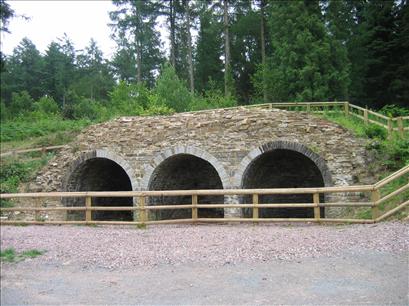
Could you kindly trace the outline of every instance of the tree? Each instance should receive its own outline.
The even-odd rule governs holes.
[[[266,54],[265,33],[265,9],[266,5],[265,0],[260,0],[260,34],[261,54],[261,67],[265,67],[266,63]],[[266,103],[268,102],[266,87],[265,83],[266,83],[265,77],[264,74],[264,69],[263,71],[263,75],[262,80],[263,84],[262,88],[263,96],[263,102]]]
[[[8,28],[9,20],[15,16],[15,12],[11,9],[9,4],[4,1],[6,0],[0,0],[0,33],[3,32],[10,33],[10,32]],[[0,72],[3,72],[4,68],[5,60],[3,54],[0,49]]]
[[[388,103],[394,103],[395,98],[392,86],[396,71],[396,59],[394,55],[396,40],[396,35],[397,31],[395,13],[395,4],[391,1],[372,1],[366,4],[364,14],[365,19],[363,26],[367,36],[363,43],[366,50],[366,74],[363,80],[363,90],[366,96],[365,102],[368,104],[378,108]]]
[[[178,112],[189,111],[192,100],[192,96],[186,87],[180,79],[179,79],[173,66],[169,64],[165,64],[162,68],[162,71],[157,81],[156,86],[153,91],[156,96],[158,100],[159,104],[168,106],[169,108],[173,109]]]
[[[395,61],[393,68],[394,73],[391,84],[391,89],[394,95],[394,102],[408,106],[409,96],[409,61],[407,60],[409,57],[409,2],[407,1],[402,1],[401,4],[396,7],[396,34],[394,38],[392,46],[393,58]]]
[[[117,42],[120,50],[123,48],[130,48],[132,54],[136,54],[136,76],[135,80],[139,83],[144,82],[148,84],[153,84],[155,75],[158,71],[163,57],[161,51],[161,45],[158,32],[155,28],[159,12],[158,7],[158,3],[151,0],[143,1],[119,0],[113,0],[114,5],[118,7],[118,10],[110,12],[110,17],[113,23],[111,25],[114,32],[113,37]]]
[[[261,94],[265,87],[263,80],[265,76],[268,96],[274,101],[305,101],[334,100],[344,99],[347,92],[348,82],[348,63],[333,62],[333,58],[336,54],[336,49],[327,31],[318,1],[305,2],[295,1],[290,3],[276,2],[270,3],[268,23],[273,53],[267,60],[265,70],[259,69],[255,78],[255,84]]]
[[[2,97],[6,102],[11,100],[11,96],[13,92],[20,92],[26,90],[32,98],[37,99],[44,95],[45,91],[44,85],[43,64],[43,60],[39,52],[36,47],[28,38],[24,38],[20,43],[13,51],[13,53],[10,57],[6,59],[7,66],[6,70],[1,73],[2,84]]]
[[[62,109],[67,101],[68,92],[70,91],[75,79],[76,67],[75,61],[76,57],[75,50],[73,44],[65,33],[64,36],[56,41],[51,42],[46,51],[44,58],[44,66],[45,82],[47,90],[47,94],[53,97]],[[70,97],[73,96],[71,92]]]
[[[0,31],[10,33],[8,27],[9,21],[13,16],[14,18],[15,14],[14,10],[11,9],[9,4],[4,0],[0,0],[0,21],[1,19],[0,26]]]
[[[192,96],[194,93],[194,81],[193,60],[193,53],[192,49],[193,49],[192,45],[191,30],[191,14],[190,1],[188,0],[184,0],[184,4],[186,15],[186,28],[187,38],[188,56],[189,76],[189,81],[190,89]]]
[[[225,51],[224,55],[225,59],[224,84],[225,92],[225,96],[230,96],[231,94],[231,81],[232,83],[231,77],[230,56],[230,48],[229,27],[229,9],[228,0],[223,0],[223,18],[224,40],[224,45]]]
[[[245,0],[235,1],[235,5],[232,9],[230,38],[231,46],[231,74],[234,79],[235,88],[235,93],[241,104],[248,104],[251,96],[254,90],[251,80],[252,75],[255,73],[257,65],[260,63],[261,57],[260,26],[260,17],[259,12],[255,11],[251,1]]]
[[[91,39],[89,44],[81,54],[77,56],[77,79],[73,86],[75,90],[80,96],[87,97],[91,100],[102,101],[108,99],[108,92],[112,90],[114,83],[113,78],[110,73],[107,65],[104,60],[102,51],[99,49],[95,40]]]
[[[205,3],[201,3],[199,19],[200,24],[197,41],[195,61],[195,74],[196,88],[202,93],[209,88],[209,79],[216,83],[216,87],[222,88],[223,80],[223,63],[221,59],[223,54],[222,43],[222,29],[217,19]]]

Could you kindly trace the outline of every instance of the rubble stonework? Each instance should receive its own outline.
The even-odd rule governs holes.
[[[147,190],[157,167],[169,157],[179,154],[189,154],[204,159],[215,168],[225,189],[241,188],[242,178],[247,166],[262,153],[279,148],[296,151],[306,156],[314,162],[320,170],[326,186],[334,186],[375,183],[368,169],[369,158],[365,146],[365,141],[354,136],[350,132],[338,125],[305,112],[292,112],[274,109],[256,109],[236,108],[234,109],[221,109],[187,113],[180,113],[168,116],[136,117],[125,117],[88,127],[70,144],[69,148],[60,151],[42,170],[30,187],[31,191],[66,191],[70,177],[76,168],[86,160],[97,157],[103,157],[118,163],[129,176],[133,190]],[[230,212],[224,215],[237,215],[237,212]],[[234,196],[224,200],[230,202]]]

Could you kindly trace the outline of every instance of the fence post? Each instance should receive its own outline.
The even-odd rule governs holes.
[[[86,196],[85,200],[86,208],[86,222],[88,222],[92,221],[92,211],[90,209],[92,205],[92,198],[90,196]]]
[[[320,219],[320,209],[319,205],[320,201],[319,197],[319,193],[314,193],[313,196],[313,201],[315,205],[314,210],[314,219],[317,221],[321,220]]]
[[[35,208],[39,208],[40,206],[40,198],[33,198],[33,202],[35,203]],[[40,221],[40,215],[38,210],[36,210],[35,213],[35,221]]]
[[[198,211],[197,207],[198,201],[198,196],[196,194],[192,194],[192,206],[193,204],[192,213],[192,218],[193,222],[197,222],[198,216]]]
[[[307,112],[310,112],[311,110],[311,104],[309,103],[307,103]]]
[[[368,115],[368,108],[367,105],[364,111],[364,121],[365,125],[368,125],[369,124]]]
[[[377,204],[376,203],[380,198],[380,193],[378,189],[376,189],[371,192],[371,201],[373,206],[372,207],[372,220],[375,221],[375,219],[379,217],[379,208]]]
[[[348,116],[349,114],[349,102],[344,102],[344,110],[345,116]]]
[[[387,124],[388,130],[388,135],[389,137],[392,136],[393,129],[393,125],[392,118],[389,117],[388,120]]]
[[[397,117],[397,121],[399,134],[403,139],[404,136],[404,132],[403,121],[402,117]]]
[[[138,199],[138,205],[140,209],[139,210],[139,221],[141,224],[142,225],[145,223],[147,218],[146,218],[145,201],[145,197],[143,196],[139,196]]]
[[[259,210],[258,206],[259,202],[259,198],[258,194],[253,194],[252,196],[253,212],[253,219],[258,219],[259,217]]]

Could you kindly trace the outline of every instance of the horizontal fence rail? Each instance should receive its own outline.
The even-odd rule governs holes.
[[[13,156],[19,154],[29,153],[36,152],[40,152],[45,153],[49,151],[51,151],[58,150],[69,147],[66,145],[60,145],[56,146],[52,146],[35,148],[24,149],[18,150],[14,150],[6,152],[0,154],[0,157]]]
[[[242,222],[336,222],[359,223],[373,223],[381,221],[404,209],[409,206],[409,202],[407,198],[392,209],[379,216],[379,206],[385,202],[400,195],[404,195],[409,189],[408,181],[402,186],[387,194],[382,196],[380,189],[388,184],[401,178],[409,173],[409,165],[373,185],[308,188],[248,189],[202,190],[143,191],[113,192],[61,192],[0,194],[0,200],[30,198],[38,200],[49,198],[63,199],[68,198],[85,198],[85,206],[43,207],[33,206],[0,208],[1,212],[31,211],[36,213],[44,211],[76,211],[85,213],[85,220],[73,221],[62,220],[56,221],[35,220],[31,221],[23,220],[1,220],[1,224],[96,224],[137,225],[187,223]],[[322,207],[365,207],[370,208],[372,217],[368,219],[351,219],[329,218],[321,216]],[[263,218],[259,216],[260,210],[264,208],[272,209],[283,208],[312,208],[314,217],[306,218]],[[207,208],[229,209],[233,208],[248,209],[252,212],[252,217],[203,218],[198,216],[198,210]],[[311,195],[311,203],[260,203],[260,195],[292,195],[299,194]],[[98,211],[128,211],[134,213],[134,221],[105,221],[92,219],[92,213]],[[342,202],[320,202],[320,195],[343,193],[347,195],[359,193],[368,193],[371,201],[361,202],[346,201]],[[231,196],[250,196],[251,203],[230,204],[226,203],[199,204],[199,196]],[[92,206],[93,198],[102,198],[106,197],[130,197],[134,199],[134,205],[126,207],[114,206]],[[188,218],[153,220],[149,219],[149,212],[165,210],[182,210],[191,209],[191,214]],[[147,205],[149,198],[154,197],[174,197],[177,196],[189,196],[191,200],[189,204],[165,205]]]
[[[278,109],[282,109],[290,111],[303,111],[315,113],[342,113],[346,116],[351,116],[360,119],[366,124],[374,124],[386,129],[389,135],[396,131],[402,138],[409,129],[409,116],[389,117],[374,111],[352,104],[347,101],[343,101],[341,102],[281,102],[258,104],[245,105],[225,108],[222,109],[252,108],[271,109],[275,108]],[[194,111],[190,113],[198,113],[210,110],[202,110],[200,111]]]

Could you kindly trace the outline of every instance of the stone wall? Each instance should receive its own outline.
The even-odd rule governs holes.
[[[85,161],[96,158],[108,159],[120,165],[129,177],[133,190],[142,190],[157,189],[154,178],[160,165],[166,160],[179,154],[191,155],[203,160],[213,167],[219,177],[223,188],[242,188],[244,174],[263,153],[278,149],[298,152],[313,162],[322,175],[324,186],[334,186],[375,183],[368,169],[369,158],[365,148],[365,141],[355,137],[347,130],[335,124],[307,113],[291,112],[273,109],[252,109],[238,108],[228,110],[215,110],[187,113],[181,113],[169,116],[137,117],[125,117],[89,127],[82,132],[68,148],[62,151],[44,168],[30,187],[31,191],[63,191],[70,190],[74,173]],[[226,197],[224,202],[233,203],[239,201],[238,197]],[[224,214],[228,216],[240,214],[239,212],[226,209]],[[340,214],[335,209],[333,215]]]

